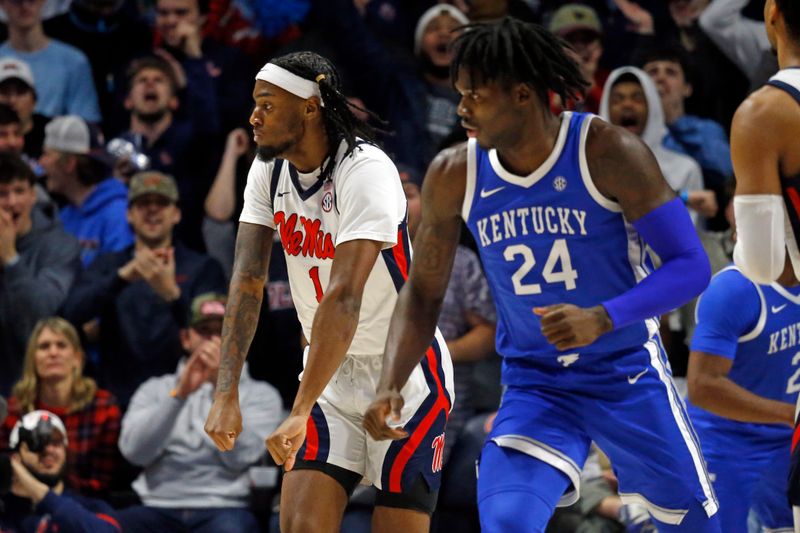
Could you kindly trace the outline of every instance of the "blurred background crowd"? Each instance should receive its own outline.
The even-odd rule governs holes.
[[[0,531],[274,531],[279,472],[268,461],[263,442],[292,403],[302,365],[302,334],[295,314],[280,242],[275,242],[263,307],[240,389],[245,430],[232,453],[220,454],[203,431],[219,363],[220,332],[243,188],[255,149],[248,123],[255,72],[273,56],[310,49],[334,60],[350,101],[384,120],[361,113],[383,132],[380,140],[399,168],[408,200],[411,236],[419,219],[419,196],[426,167],[438,150],[467,139],[456,112],[459,97],[449,82],[450,44],[459,25],[511,16],[541,24],[567,41],[590,87],[583,101],[551,101],[552,109],[590,111],[641,136],[655,154],[667,180],[688,206],[716,271],[729,262],[732,245],[728,214],[733,181],[728,134],[736,106],[778,69],[763,28],[761,0],[453,0],[448,4],[425,0],[0,0],[0,396],[8,398],[8,415],[0,428],[0,446],[24,450],[0,467]],[[464,231],[440,323],[455,363],[457,401],[449,422],[443,484],[432,528],[437,531],[478,532],[473,465],[500,399],[499,358],[494,352],[494,307],[469,233]],[[647,517],[640,509],[623,506],[615,492],[615,479],[601,455],[587,462],[582,500],[553,517],[551,531],[641,531]],[[689,306],[664,318],[662,327],[676,376],[684,375],[694,312]],[[342,531],[367,531],[374,493],[360,486],[348,510]]]

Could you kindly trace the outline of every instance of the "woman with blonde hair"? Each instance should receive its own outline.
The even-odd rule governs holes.
[[[67,483],[75,491],[86,494],[96,494],[106,490],[121,459],[117,446],[120,428],[121,413],[112,395],[107,391],[98,388],[94,380],[82,374],[85,357],[77,331],[70,323],[58,316],[39,320],[30,336],[24,360],[22,378],[15,384],[8,406],[9,415],[0,428],[0,446],[7,446],[9,434],[15,423],[25,414],[33,410],[42,409],[55,413],[64,421],[68,435],[68,464]]]

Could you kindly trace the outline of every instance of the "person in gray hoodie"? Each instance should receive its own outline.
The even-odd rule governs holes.
[[[207,293],[193,298],[189,314],[188,329],[181,330],[181,342],[188,355],[180,363],[175,373],[149,379],[137,389],[123,419],[119,447],[124,457],[145,469],[132,486],[145,505],[124,509],[118,517],[125,532],[174,531],[246,533],[257,530],[256,520],[248,508],[249,485],[248,468],[265,455],[265,439],[277,426],[282,416],[282,403],[277,390],[266,383],[253,380],[245,366],[239,385],[239,395],[245,427],[232,451],[220,452],[202,428],[212,403],[220,360],[220,338],[226,298],[223,294]]]
[[[0,394],[6,395],[14,382],[19,378],[29,334],[39,319],[55,314],[62,304],[80,268],[80,250],[77,240],[65,231],[55,217],[43,207],[36,205],[35,177],[29,166],[16,154],[0,152]]]
[[[700,220],[697,214],[706,217],[715,216],[717,209],[716,199],[713,192],[704,189],[702,171],[697,162],[690,157],[667,148],[663,145],[663,141],[668,132],[661,102],[656,86],[647,73],[635,67],[625,66],[612,71],[605,84],[600,106],[600,116],[611,123],[627,129],[641,138],[653,153],[667,182],[680,196],[689,207],[696,212],[692,217],[697,224]]]

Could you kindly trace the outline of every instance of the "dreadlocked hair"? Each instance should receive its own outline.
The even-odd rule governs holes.
[[[370,144],[376,144],[374,128],[357,117],[351,109],[355,109],[365,112],[372,118],[383,123],[375,114],[350,103],[342,93],[339,73],[330,61],[318,54],[306,50],[282,56],[269,61],[307,80],[314,81],[318,84],[324,105],[321,109],[324,126],[332,153],[320,174],[320,179],[329,179],[336,165],[334,154],[343,139],[347,145],[342,160],[350,155],[359,144],[357,137]]]
[[[463,26],[463,31],[454,42],[454,56],[450,68],[451,79],[454,84],[461,66],[469,70],[472,84],[497,81],[507,85],[511,83],[524,83],[533,87],[544,104],[549,106],[548,91],[556,93],[564,101],[581,98],[590,84],[583,79],[577,64],[565,51],[569,45],[539,25],[523,22],[514,18],[506,17],[496,23],[474,23]]]
[[[800,7],[796,0],[776,0],[777,7],[783,16],[788,33],[795,41],[800,40]]]

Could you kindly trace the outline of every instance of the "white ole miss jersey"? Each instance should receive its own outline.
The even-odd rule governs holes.
[[[253,162],[248,177],[240,221],[267,226],[278,231],[285,251],[291,292],[306,338],[313,342],[312,322],[319,304],[327,288],[336,247],[348,241],[366,239],[383,243],[381,252],[368,278],[363,294],[358,326],[348,354],[383,354],[390,320],[400,288],[407,278],[411,252],[406,223],[406,201],[397,169],[387,155],[377,147],[362,142],[347,158],[341,159],[346,147],[343,141],[336,156],[338,162],[329,180],[319,180],[320,169],[308,174],[299,173],[288,161],[277,160],[266,163],[258,159]]]

